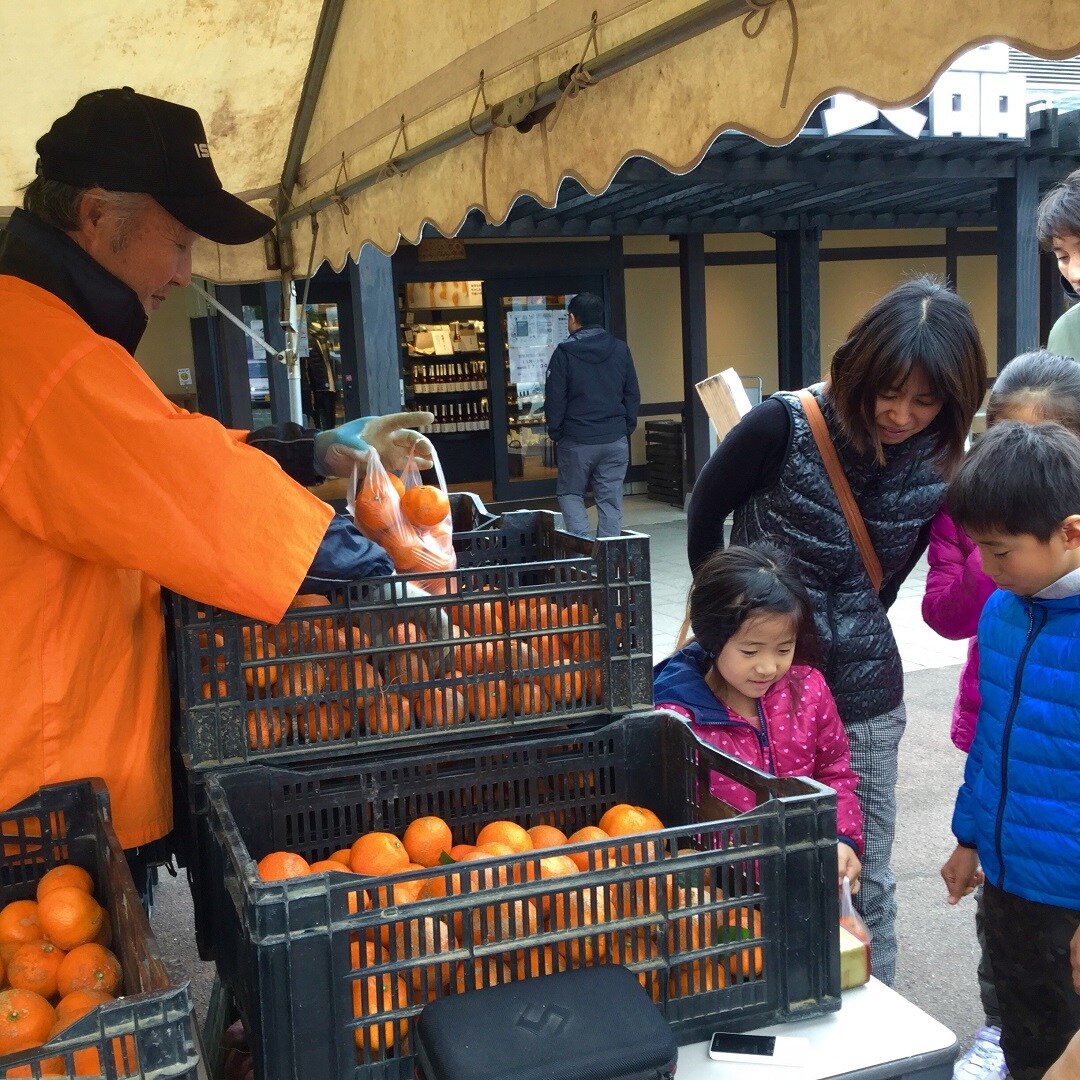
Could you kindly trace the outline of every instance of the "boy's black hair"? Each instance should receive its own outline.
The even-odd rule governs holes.
[[[782,552],[768,544],[761,543],[753,545],[734,546],[714,552],[696,568],[688,600],[688,614],[695,639],[711,658],[719,654],[730,639],[748,619],[772,615],[788,616],[793,620],[796,636],[795,658],[797,662],[813,664],[818,658],[819,645],[811,603],[798,575]]]
[[[1048,192],[1041,201],[1037,210],[1036,233],[1039,244],[1048,251],[1052,248],[1054,240],[1080,236],[1080,170],[1075,170]]]
[[[1049,421],[1032,425],[1006,420],[987,430],[961,465],[947,492],[947,509],[956,524],[971,532],[1000,532],[1010,535],[1032,535],[1045,544],[1068,516],[1080,513],[1080,440],[1059,423]]]
[[[574,316],[583,328],[593,326],[604,327],[604,307],[603,300],[594,293],[583,292],[575,295],[571,300],[568,306],[568,313]]]

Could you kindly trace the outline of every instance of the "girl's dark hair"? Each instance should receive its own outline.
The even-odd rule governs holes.
[[[1055,186],[1044,196],[1037,209],[1036,234],[1040,246],[1047,250],[1051,249],[1055,240],[1080,236],[1080,170],[1076,170]]]
[[[688,599],[688,615],[695,639],[710,657],[715,657],[748,619],[761,616],[784,615],[793,618],[796,634],[796,660],[801,663],[812,663],[817,659],[818,641],[813,619],[811,602],[799,578],[781,552],[765,543],[751,546],[734,546],[714,552],[696,568]]]
[[[927,430],[934,442],[935,456],[942,473],[949,475],[961,457],[973,417],[985,394],[987,371],[985,353],[967,303],[939,279],[926,275],[906,281],[889,292],[866,312],[834,354],[827,393],[836,410],[843,432],[860,453],[873,452],[879,463],[885,460],[874,419],[878,396],[901,386],[915,368],[924,373],[933,394],[943,402],[941,410]]]
[[[1016,408],[1028,408],[1040,420],[1056,421],[1080,436],[1080,363],[1073,359],[1051,353],[1046,350],[1038,350],[1017,356],[1005,366],[995,380],[987,405],[986,413],[988,425],[1002,420],[1002,414]]]

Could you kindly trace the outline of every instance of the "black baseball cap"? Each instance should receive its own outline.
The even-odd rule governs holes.
[[[100,187],[106,190],[147,193],[187,228],[214,242],[229,245],[249,243],[268,233],[275,221],[224,190],[212,162],[203,124],[196,110],[124,88],[94,91],[80,98],[70,112],[57,119],[37,143],[39,176],[79,187]]]

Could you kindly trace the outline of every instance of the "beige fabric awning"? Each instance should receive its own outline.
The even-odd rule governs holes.
[[[415,242],[426,221],[451,236],[474,206],[498,224],[522,193],[553,206],[561,178],[573,176],[593,193],[602,191],[628,156],[645,155],[678,172],[694,167],[718,133],[735,128],[773,145],[793,139],[816,104],[837,91],[848,91],[882,106],[921,100],[945,65],[971,45],[999,39],[1038,56],[1062,58],[1080,53],[1080,4],[1075,0],[978,0],[932,5],[899,0],[478,0],[454,4],[415,0],[261,0],[190,0],[186,3],[55,0],[47,5],[0,6],[0,83],[7,106],[0,146],[0,215],[32,175],[34,141],[79,94],[99,86],[124,85],[193,105],[205,118],[215,162],[225,185],[254,201],[277,197],[297,276],[326,259],[337,269],[367,241],[390,253],[402,237]],[[232,250],[207,244],[197,252],[197,272],[221,282],[269,278],[262,244]],[[281,199],[279,185],[295,173],[295,186]]]

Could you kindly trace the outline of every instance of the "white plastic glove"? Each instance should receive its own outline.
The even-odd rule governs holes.
[[[325,476],[351,477],[357,467],[361,478],[365,475],[369,450],[375,448],[385,467],[395,471],[404,468],[411,453],[419,469],[431,468],[432,445],[427,437],[411,428],[432,423],[435,415],[426,411],[412,411],[365,417],[344,424],[331,430],[317,433],[314,442],[315,467]]]

